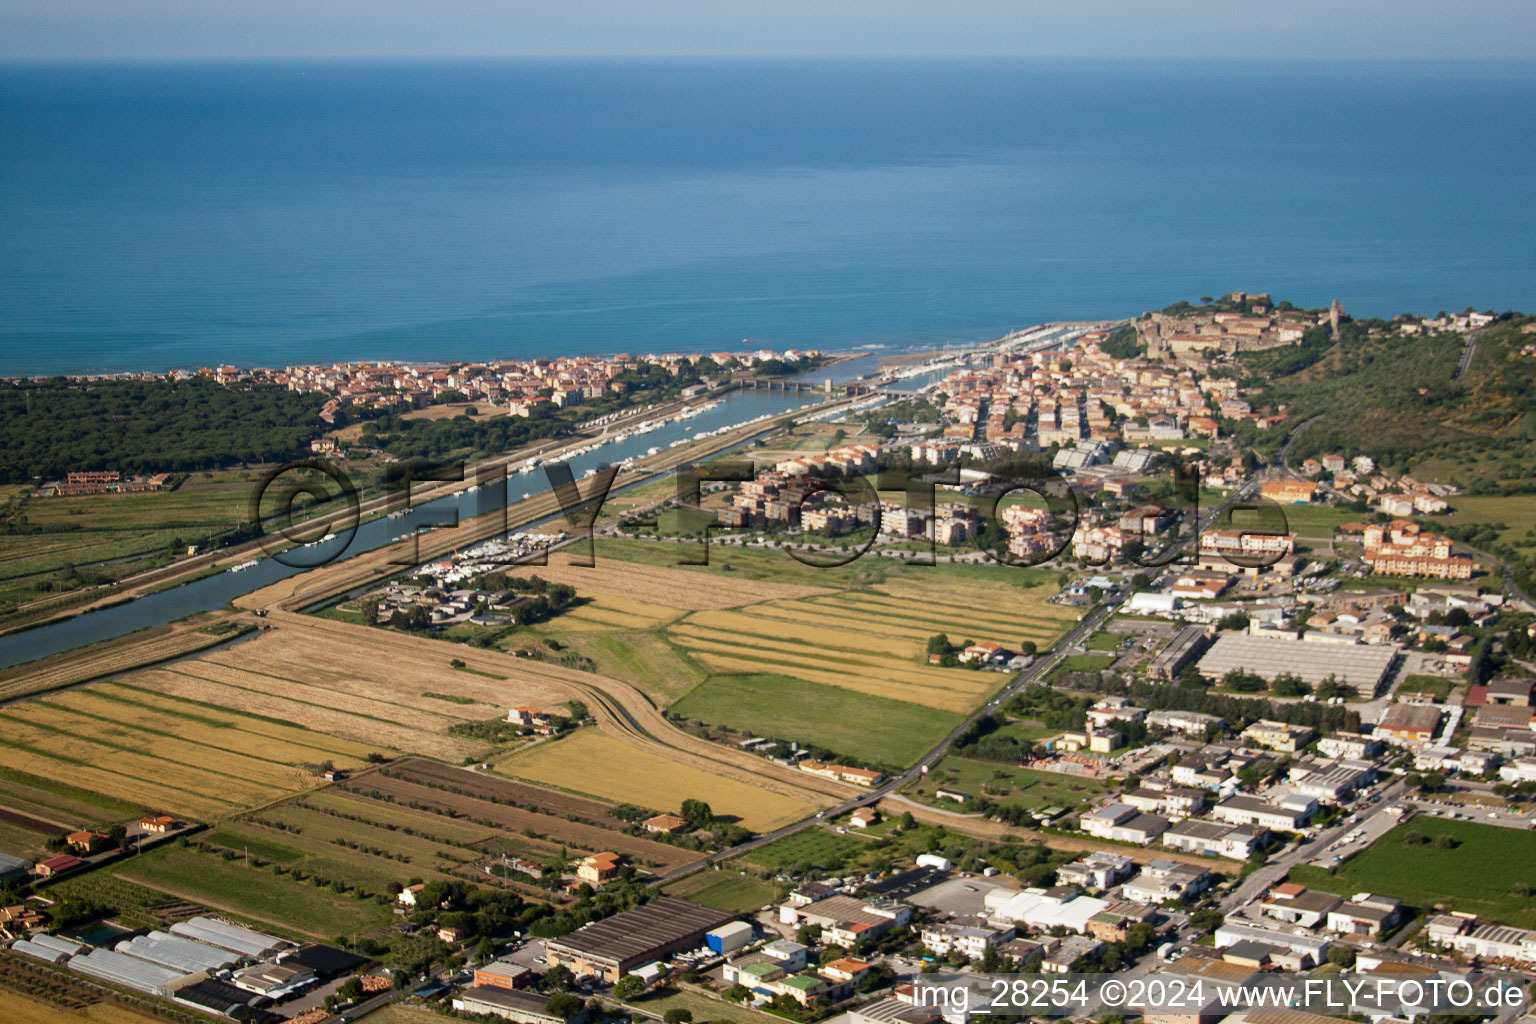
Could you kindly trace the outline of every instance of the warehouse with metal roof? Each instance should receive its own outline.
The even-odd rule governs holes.
[[[212,972],[231,967],[241,959],[237,954],[184,937],[156,931],[120,942],[114,947],[117,952],[132,955],[166,967],[180,969],[183,973]]]
[[[634,967],[702,946],[706,932],[737,918],[737,914],[674,897],[663,896],[641,906],[586,925],[575,931],[546,943],[546,960],[549,966],[563,965],[578,975],[595,974],[613,983]]]
[[[1198,672],[1209,678],[1218,679],[1235,669],[1272,681],[1285,673],[1311,684],[1319,683],[1331,676],[1354,687],[1365,697],[1371,696],[1390,671],[1399,650],[1394,645],[1320,644],[1297,640],[1224,633],[1198,662]]]
[[[198,916],[172,925],[170,931],[176,935],[225,949],[249,958],[261,958],[269,956],[293,944],[279,938],[250,930],[212,917]]]

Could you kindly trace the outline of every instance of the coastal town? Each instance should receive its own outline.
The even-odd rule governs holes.
[[[1292,453],[1312,418],[1267,398],[1242,359],[1364,340],[1499,329],[1519,341],[1533,325],[1472,315],[1353,324],[1339,308],[1303,311],[1240,293],[1113,323],[1040,325],[961,352],[934,353],[819,386],[815,403],[741,432],[736,447],[701,463],[697,483],[643,479],[595,521],[522,518],[513,532],[352,573],[346,559],[313,571],[314,590],[254,589],[205,626],[205,646],[85,682],[25,689],[4,715],[22,743],[5,761],[0,983],[29,997],[55,992],[150,1019],[324,1022],[399,1011],[554,1024],[627,1020],[964,1024],[984,1008],[931,1001],[934,986],[981,993],[997,974],[1268,983],[1342,975],[1463,982],[1476,991],[1536,977],[1536,923],[1527,876],[1536,784],[1536,607],[1496,559],[1451,533],[1466,486],[1353,443]],[[360,364],[273,372],[267,382],[325,396],[321,441],[358,411],[480,402],[513,419],[588,403],[652,365],[685,385],[680,410],[822,353],[753,349],[748,353],[419,367]],[[52,486],[51,501],[163,495],[164,478],[83,470]],[[1170,1024],[1265,1024],[1251,1008],[1112,1006],[1099,1000],[1073,1016],[1127,1012]],[[1309,1024],[1348,1018],[1363,1007],[1308,1007]],[[208,374],[234,387],[255,373],[223,367]],[[109,731],[119,717],[150,739],[142,744]],[[633,432],[637,420],[572,425]]]

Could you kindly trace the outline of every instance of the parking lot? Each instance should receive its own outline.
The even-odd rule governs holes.
[[[1473,804],[1450,804],[1423,799],[1412,801],[1421,814],[1438,817],[1472,821],[1481,823],[1525,830],[1532,827],[1531,819],[1510,809],[1484,807]]]
[[[982,913],[985,908],[984,900],[987,893],[1003,887],[981,876],[961,877],[946,880],[908,896],[907,900],[915,905],[957,915],[974,915]]]
[[[1399,823],[1401,818],[1372,806],[1368,811],[1360,815],[1364,820],[1351,821],[1355,814],[1344,820],[1348,829],[1330,844],[1309,858],[1309,863],[1322,867],[1328,867],[1364,850]]]

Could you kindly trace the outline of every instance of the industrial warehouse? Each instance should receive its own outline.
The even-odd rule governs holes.
[[[549,966],[564,966],[579,976],[591,974],[613,983],[636,967],[702,946],[707,932],[735,919],[737,914],[665,895],[646,904],[590,924],[546,944],[546,961]]]
[[[1310,684],[1317,684],[1330,677],[1353,686],[1364,696],[1371,696],[1388,676],[1398,652],[1394,646],[1314,642],[1228,633],[1220,636],[1198,664],[1200,674],[1216,680],[1235,669],[1257,675],[1269,681],[1288,673]]]

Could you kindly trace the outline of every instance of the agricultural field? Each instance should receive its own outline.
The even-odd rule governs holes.
[[[443,1016],[425,1006],[396,1002],[388,1004],[359,1019],[364,1020],[369,1024],[441,1024]]]
[[[271,927],[283,932],[325,940],[343,933],[365,933],[383,929],[393,918],[390,904],[297,880],[289,874],[278,874],[269,866],[259,867],[241,858],[226,860],[221,856],[173,843],[148,853],[129,858],[113,869],[113,874],[128,881],[241,917],[259,927]]]
[[[508,644],[527,644],[527,637],[558,641],[560,649],[585,660],[596,673],[630,683],[679,716],[715,726],[815,745],[871,764],[908,765],[1005,682],[1001,674],[929,665],[926,648],[930,637],[943,632],[954,642],[993,640],[1015,649],[1027,641],[1046,648],[1078,618],[1078,611],[1049,602],[1057,587],[1055,574],[997,566],[906,567],[892,560],[870,559],[832,570],[805,566],[783,552],[713,545],[708,566],[680,567],[679,560],[701,553],[676,543],[602,540],[597,545],[596,568],[541,567],[540,574],[574,584],[592,603],[506,639]]]
[[[840,835],[824,827],[813,827],[790,835],[744,854],[741,859],[744,863],[775,871],[794,865],[815,865],[830,871],[836,871],[864,851],[868,841],[849,835]]]
[[[771,1024],[784,1018],[742,1005],[728,1002],[691,991],[663,988],[653,994],[634,1001],[633,1005],[659,1017],[674,1009],[682,1009],[690,1012],[694,1021],[728,1022],[728,1024]]]
[[[163,1024],[164,1018],[142,1014],[117,1002],[91,1001],[100,997],[95,991],[81,984],[77,975],[70,975],[62,969],[52,970],[41,964],[18,955],[6,954],[0,961],[0,988],[6,989],[6,1020],[12,1024]],[[17,990],[26,991],[28,995],[14,995]]]
[[[225,825],[228,841],[221,843],[238,852],[243,849],[242,837],[247,834],[266,843],[271,851],[292,850],[292,855],[278,862],[377,891],[389,888],[394,882],[412,876],[447,878],[480,857],[472,841],[490,837],[484,828],[468,840],[451,827],[442,826],[426,817],[408,831],[372,821],[371,808],[361,801],[343,801],[344,809],[311,803],[303,798],[268,807]]]
[[[6,517],[40,529],[36,533],[7,535],[0,561],[0,614],[83,584],[89,580],[70,571],[76,566],[89,566],[89,579],[120,579],[184,556],[188,544],[202,544],[208,538],[228,530],[246,518],[251,489],[261,477],[262,469],[194,473],[172,491],[47,498],[30,497],[30,487],[4,497],[0,510]],[[107,565],[92,564],[117,559],[124,560]]]
[[[315,767],[327,760],[340,767],[359,766],[373,748],[276,721],[228,712],[218,707],[170,698],[117,681],[66,691],[9,706],[0,715],[7,742],[0,750],[0,767],[39,778],[57,779],[120,803],[205,820],[219,818],[316,785]]]
[[[984,796],[1004,806],[1020,806],[1032,811],[1057,805],[1070,810],[1099,798],[1105,791],[1105,785],[1097,780],[1060,773],[1040,771],[951,755],[944,759],[918,784],[912,787],[908,795],[936,807],[953,809],[962,806],[935,793],[938,788],[955,789],[974,797]]]
[[[228,640],[230,636],[218,631],[229,624],[229,617],[214,613],[204,613],[167,625],[146,629],[70,651],[0,670],[0,700],[8,700],[57,689],[128,670],[143,664],[180,657]]]
[[[451,761],[480,756],[490,749],[486,742],[447,734],[453,726],[504,716],[506,707],[522,704],[545,707],[561,705],[571,694],[561,683],[541,674],[542,669],[508,658],[505,678],[451,668],[453,647],[428,641],[400,643],[383,631],[358,631],[343,644],[325,630],[279,628],[240,644],[165,667],[138,672],[124,679],[146,690],[245,712],[302,722],[344,743],[423,754]],[[471,700],[463,704],[424,695],[446,694]]]
[[[781,675],[716,675],[696,687],[670,709],[674,715],[751,734],[810,742],[867,763],[895,767],[910,764],[935,745],[963,719],[960,714]]]
[[[1448,499],[1451,504],[1449,514],[1443,518],[1455,524],[1503,524],[1498,533],[1498,542],[1526,551],[1536,548],[1536,495],[1484,496],[1461,495]],[[1442,516],[1424,517],[1423,522],[1430,525]]]
[[[1047,603],[1045,588],[1020,589],[983,581],[965,582],[934,576],[927,580],[903,579],[867,588],[799,599],[766,601],[743,611],[703,611],[693,613],[668,629],[668,636],[691,653],[700,664],[717,673],[777,672],[806,680],[952,712],[970,711],[1002,684],[997,674],[927,665],[927,638],[942,632],[954,642],[993,640],[1016,649],[1025,639],[1047,647],[1077,615],[1074,611]]]
[[[412,759],[350,780],[341,789],[308,795],[299,804],[395,828],[401,833],[431,836],[458,847],[455,857],[477,859],[485,852],[507,852],[510,845],[532,859],[547,858],[563,850],[586,853],[614,850],[627,856],[641,869],[661,872],[698,860],[698,853],[644,836],[623,834],[626,823],[613,815],[606,804],[485,774]]]
[[[1390,830],[1366,850],[1329,870],[1305,865],[1292,868],[1288,880],[1324,891],[1345,894],[1362,891],[1383,892],[1400,898],[1424,916],[1437,908],[1474,913],[1484,920],[1524,928],[1536,928],[1536,900],[1516,887],[1536,885],[1531,859],[1533,840],[1530,832],[1481,823],[1421,817]],[[1414,833],[1430,837],[1431,842],[1410,846],[1404,839]],[[1435,840],[1448,835],[1454,847],[1443,850]]]
[[[571,628],[590,631],[611,630],[648,630],[672,621],[682,614],[680,610],[650,601],[643,601],[610,594],[599,594],[589,598],[580,599],[562,614],[562,621]]]
[[[58,781],[8,769],[0,769],[0,851],[35,860],[44,853],[48,838],[87,828],[101,828],[139,815],[143,810],[138,804],[119,800],[86,791]]]
[[[621,560],[607,556],[613,550],[608,544],[598,544],[595,566],[573,566],[575,556],[566,550],[549,555],[549,564],[528,569],[551,582],[575,586],[580,595],[619,601],[613,608],[648,608],[652,613],[669,609],[701,609],[744,606],[762,601],[800,597],[822,592],[822,587],[762,580],[739,579],[717,572],[697,572],[681,578],[672,566]],[[686,554],[671,544],[649,546],[666,548],[674,563]]]
[[[669,885],[664,889],[667,894],[685,898],[710,906],[732,911],[749,912],[775,901],[781,896],[778,888],[751,875],[723,869],[701,871]]]
[[[629,683],[643,691],[654,701],[663,706],[670,704],[690,691],[707,677],[707,673],[690,659],[685,651],[658,630],[649,632],[558,633],[561,642],[569,644],[590,660],[595,671],[600,675]]]
[[[555,742],[538,744],[497,763],[494,770],[505,775],[589,795],[598,799],[674,811],[687,799],[699,799],[709,803],[717,815],[735,815],[744,827],[757,831],[766,831],[813,814],[814,804],[709,771],[684,758],[674,759],[659,750],[634,746],[590,728]]]

